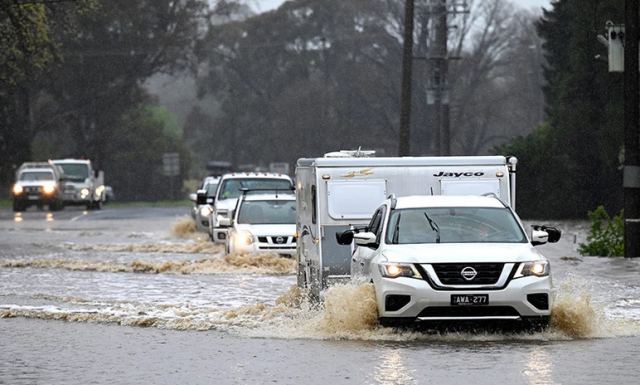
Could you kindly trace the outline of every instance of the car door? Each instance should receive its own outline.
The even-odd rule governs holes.
[[[352,258],[351,276],[363,276],[368,277],[370,273],[369,269],[370,263],[376,252],[380,243],[381,236],[386,210],[386,205],[383,205],[376,210],[366,230],[377,235],[377,240],[376,245],[366,246],[356,246]]]

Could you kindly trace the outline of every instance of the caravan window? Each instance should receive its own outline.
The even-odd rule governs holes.
[[[328,196],[328,212],[330,217],[334,219],[368,219],[386,198],[386,180],[361,180],[347,181],[340,180],[327,182]]]
[[[476,195],[480,196],[485,195],[501,198],[499,181],[496,179],[489,179],[485,180],[441,180],[441,195]]]

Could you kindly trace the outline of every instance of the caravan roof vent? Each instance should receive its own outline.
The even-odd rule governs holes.
[[[323,156],[326,158],[360,158],[375,157],[375,151],[371,150],[361,150],[361,147],[356,150],[343,150],[327,153]]]

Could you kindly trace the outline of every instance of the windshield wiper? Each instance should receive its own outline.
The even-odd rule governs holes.
[[[393,244],[398,244],[399,229],[400,225],[401,213],[399,213],[397,218],[397,222],[395,228],[395,230],[392,241]]]
[[[426,212],[424,212],[424,215],[428,221],[432,230],[435,232],[436,232],[436,243],[440,243],[440,232],[439,227],[436,222],[432,220]]]

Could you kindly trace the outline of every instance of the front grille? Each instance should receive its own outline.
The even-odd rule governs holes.
[[[259,249],[264,250],[290,250],[295,249],[295,245],[285,245],[277,246],[273,245],[275,246],[258,246]]]
[[[507,306],[443,306],[439,307],[427,307],[417,316],[420,317],[485,317],[512,316],[519,316],[519,314],[513,307]]]
[[[263,243],[267,243],[277,245],[286,245],[291,243],[292,242],[296,243],[295,242],[295,237],[285,236],[259,236],[258,238],[258,242]],[[282,241],[278,242],[278,238],[282,239],[280,240]]]
[[[24,188],[25,192],[30,193],[39,193],[40,191],[40,187],[38,186],[29,186]]]
[[[442,284],[447,285],[491,285],[497,283],[504,267],[504,263],[443,263],[441,264],[432,264],[432,266]],[[462,271],[469,267],[476,271],[477,275],[472,279],[468,280],[462,276]]]

